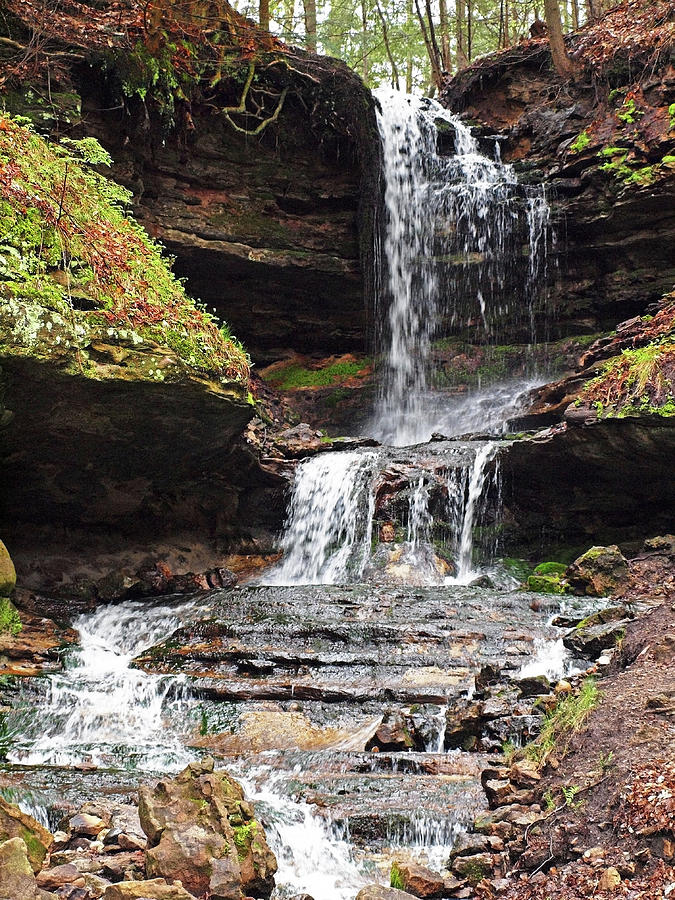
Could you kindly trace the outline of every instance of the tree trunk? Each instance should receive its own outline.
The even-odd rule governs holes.
[[[596,21],[603,15],[603,5],[602,0],[587,0],[588,17],[591,22]]]
[[[442,65],[445,72],[450,72],[452,66],[450,46],[449,30],[447,8],[447,0],[439,0],[439,25],[441,40]]]
[[[363,81],[367,83],[369,78],[369,65],[367,44],[368,32],[368,17],[367,13],[366,0],[361,0],[361,12],[362,26],[361,43],[362,65],[362,75]]]
[[[544,0],[544,9],[550,44],[552,59],[557,72],[565,81],[572,78],[574,70],[572,62],[567,53],[563,37],[561,18],[558,0]]]
[[[317,52],[317,23],[316,0],[303,0],[305,17],[305,29],[307,49],[315,53]]]
[[[379,0],[375,0],[376,8],[381,22],[385,47],[392,71],[392,85],[396,90],[400,90],[400,86],[398,69],[393,55],[391,49],[387,22],[383,13]]]
[[[457,67],[458,71],[466,67],[468,62],[466,53],[465,36],[465,0],[456,0],[456,43],[457,49],[456,53]]]
[[[266,31],[269,31],[270,25],[270,7],[269,0],[259,0],[259,19],[260,27]]]
[[[412,93],[413,87],[413,52],[412,41],[409,39],[407,43],[406,68],[406,91],[408,94]],[[411,35],[414,15],[413,10],[413,0],[406,0],[406,18],[408,29],[408,34]]]
[[[415,0],[415,5],[418,18],[428,56],[430,61],[431,69],[431,78],[432,82],[436,87],[440,88],[442,79],[441,77],[440,62],[435,45],[430,36],[425,19],[420,7],[419,0]]]
[[[466,52],[468,61],[470,62],[472,58],[473,24],[472,11],[472,0],[466,0],[466,21],[467,25],[466,36]]]

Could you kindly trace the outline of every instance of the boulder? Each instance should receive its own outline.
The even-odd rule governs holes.
[[[491,875],[493,868],[493,859],[491,854],[483,852],[470,856],[461,856],[456,858],[452,864],[452,872],[461,878],[465,878],[474,884]]]
[[[361,889],[357,895],[356,900],[414,900],[414,895],[398,889],[376,884],[368,885]]]
[[[445,892],[445,884],[442,876],[424,866],[412,861],[399,861],[392,864],[392,877],[405,891],[419,898],[429,898],[442,896]]]
[[[161,781],[153,788],[142,786],[139,791],[139,812],[141,825],[148,839],[146,870],[148,875],[181,881],[188,891],[198,897],[208,896],[214,900],[233,900],[241,895],[268,898],[273,888],[277,861],[268,846],[262,828],[254,817],[253,807],[245,801],[241,786],[224,772],[215,772],[213,759],[207,758],[200,762],[191,764],[175,778]]]
[[[179,884],[172,884],[161,878],[143,881],[128,881],[108,886],[103,895],[103,900],[195,900],[195,898]]]
[[[605,596],[611,594],[627,582],[629,575],[628,563],[616,545],[612,545],[605,547],[595,545],[574,561],[567,571],[567,580],[574,593],[579,595],[596,596]]]
[[[5,544],[0,539],[0,597],[9,597],[16,585],[16,573],[14,565]]]
[[[48,890],[55,890],[65,885],[73,885],[79,887],[84,887],[86,883],[84,877],[74,865],[70,864],[65,864],[40,872],[37,877],[37,883],[40,888]]]
[[[551,689],[551,685],[548,678],[544,675],[530,676],[519,679],[516,683],[522,697],[529,697],[545,695],[549,693]]]
[[[25,844],[33,872],[38,873],[41,869],[46,856],[53,843],[53,835],[29,815],[23,812],[16,806],[9,803],[0,796],[0,841],[6,841],[13,838],[21,838]]]
[[[597,657],[604,651],[615,646],[617,642],[624,636],[626,623],[622,621],[579,627],[569,633],[563,638],[563,642],[566,647],[584,658],[593,659]]]
[[[33,869],[29,860],[25,842],[21,838],[15,837],[0,843],[0,900],[38,900],[38,890]]]

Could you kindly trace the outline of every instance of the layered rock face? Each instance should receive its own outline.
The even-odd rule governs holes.
[[[444,104],[499,136],[503,158],[514,163],[521,178],[548,182],[556,226],[557,265],[550,267],[551,290],[550,305],[555,314],[554,330],[564,333],[604,331],[631,315],[635,315],[672,288],[675,276],[672,248],[675,237],[675,186],[673,148],[675,141],[669,107],[675,87],[675,76],[661,45],[659,9],[633,25],[636,46],[624,49],[618,36],[626,23],[619,17],[631,15],[624,6],[597,25],[573,34],[570,45],[580,76],[574,82],[562,85],[551,68],[547,39],[531,42],[480,61],[451,80],[443,91]],[[635,81],[643,55],[652,59],[651,74]]]
[[[224,318],[258,363],[277,359],[289,351],[324,354],[365,350],[367,343],[364,271],[368,271],[379,146],[377,142],[372,96],[354,73],[338,61],[310,57],[299,52],[282,74],[290,83],[278,121],[259,135],[241,134],[207,101],[191,104],[189,131],[178,128],[167,136],[156,121],[148,133],[141,105],[131,102],[124,111],[105,112],[111,84],[81,85],[83,116],[115,158],[115,176],[134,189],[136,215],[149,232],[159,238],[176,257],[176,273],[188,278],[191,293]],[[280,91],[280,66],[259,66],[260,86],[272,92]],[[235,87],[246,75],[247,63],[241,59],[231,63]]]

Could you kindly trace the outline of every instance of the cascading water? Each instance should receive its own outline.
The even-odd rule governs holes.
[[[436,103],[383,92],[379,122],[383,148],[384,218],[379,269],[382,375],[373,429],[382,441],[398,448],[428,439],[435,430],[451,436],[471,431],[498,433],[515,408],[528,383],[502,383],[453,403],[434,388],[432,343],[442,322],[480,332],[481,340],[496,339],[503,317],[522,319],[534,340],[547,247],[548,206],[541,190],[519,186],[511,168],[481,155],[471,132]],[[373,549],[382,522],[379,505],[388,483],[400,489],[399,533],[385,539],[384,548],[407,554],[407,571],[421,571],[434,556],[440,528],[448,532],[443,541],[454,557],[455,573],[449,577],[430,569],[421,583],[466,585],[474,578],[473,533],[494,496],[498,443],[491,440],[441,444],[437,450],[410,447],[398,455],[387,449],[331,452],[303,461],[298,467],[282,543],[283,562],[263,580],[269,585],[334,584],[363,580],[374,558]],[[17,766],[86,766],[154,773],[176,771],[196,754],[185,747],[199,712],[197,699],[180,677],[148,674],[132,667],[134,657],[185,624],[209,616],[208,599],[124,603],[76,619],[81,646],[70,654],[64,672],[50,676],[44,716],[23,724],[23,736],[15,741],[8,758]],[[335,824],[314,814],[314,807],[292,796],[292,778],[242,758],[233,765],[258,809],[280,864],[278,881],[288,894],[309,893],[327,900],[351,900],[365,879],[352,853],[346,822]],[[442,863],[463,824],[444,807],[433,814],[422,809],[407,818],[394,815],[388,844],[423,849],[436,866]],[[433,718],[426,752],[444,752],[446,707],[441,705]],[[375,727],[370,719],[332,749],[347,754],[361,749]],[[273,635],[297,615],[292,606],[267,622]],[[455,143],[453,153],[439,153],[438,122]],[[473,818],[462,794],[463,815]],[[325,634],[343,631],[343,621]]]
[[[167,636],[195,612],[197,602],[192,599],[181,603],[153,605],[148,602],[131,602],[116,606],[103,606],[93,613],[81,616],[73,623],[80,636],[80,645],[71,655],[63,672],[50,676],[44,711],[39,721],[34,721],[9,756],[9,760],[28,765],[118,765],[158,772],[179,770],[192,757],[185,751],[179,728],[165,728],[170,706],[178,715],[181,711],[181,680],[174,677],[151,675],[130,667],[131,660],[141,651]]]
[[[282,543],[284,558],[282,564],[265,579],[266,584],[305,584],[338,583],[358,579],[368,558],[373,518],[372,494],[369,489],[375,453],[340,452],[336,454],[322,454],[304,461],[298,468]]]
[[[435,102],[390,91],[379,91],[378,125],[382,142],[384,194],[383,235],[377,246],[383,250],[376,262],[380,353],[383,360],[376,410],[370,431],[386,443],[402,446],[427,440],[434,430],[453,435],[468,431],[461,416],[462,408],[445,410],[432,389],[431,347],[442,323],[474,332],[481,342],[496,340],[502,321],[522,321],[534,342],[542,278],[545,273],[549,209],[542,187],[520,186],[511,167],[480,154],[476,139],[461,121]],[[524,385],[510,385],[508,403],[503,403],[503,386],[489,425],[498,425],[513,409]],[[439,125],[454,135],[454,153],[439,153]],[[518,266],[525,234],[527,267]],[[490,394],[486,391],[481,406],[490,406]],[[487,425],[484,410],[480,424]]]

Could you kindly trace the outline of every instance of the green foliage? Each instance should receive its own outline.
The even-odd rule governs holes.
[[[579,134],[573,143],[571,144],[569,149],[571,153],[579,153],[586,149],[591,144],[591,140],[586,130]]]
[[[393,862],[391,866],[390,875],[390,887],[398,890],[405,891],[405,882],[400,869],[397,863]]]
[[[638,109],[634,98],[630,95],[625,98],[622,106],[620,110],[616,112],[616,115],[619,120],[625,124],[634,124],[636,119],[644,114],[641,110]]]
[[[9,599],[5,598],[0,598],[0,634],[7,634],[16,635],[22,630],[22,624],[18,614],[15,608]]]
[[[507,740],[502,743],[502,751],[505,761],[506,765],[511,765],[512,762],[517,751],[517,749],[511,740]]]
[[[611,750],[606,753],[601,753],[599,757],[599,766],[602,772],[605,773],[613,767],[614,763],[614,751]]]
[[[578,694],[565,696],[559,700],[555,708],[545,715],[539,736],[525,748],[526,756],[540,767],[544,766],[550,755],[554,753],[560,758],[564,756],[574,735],[582,728],[588,717],[598,704],[600,695],[593,678],[587,678],[583,682]]]
[[[599,376],[587,383],[582,398],[594,405],[599,416],[610,417],[624,417],[634,415],[657,415],[668,417],[675,415],[675,341],[672,336],[666,336],[639,348],[624,351],[606,362]]]
[[[161,248],[135,221],[123,213],[132,200],[129,191],[102,176],[93,166],[109,165],[110,157],[95,139],[65,140],[58,144],[49,143],[7,116],[0,116],[0,299],[22,298],[36,301],[49,308],[72,316],[74,296],[85,298],[89,308],[97,311],[101,324],[131,328],[162,345],[168,345],[190,366],[237,380],[247,380],[250,362],[240,344],[208,313],[187,296],[182,283],[173,274]]]
[[[669,126],[669,130],[675,130],[675,103],[671,103],[668,108],[668,114],[670,119]]]
[[[562,792],[565,803],[565,805],[575,809],[579,808],[582,805],[583,801],[574,800],[581,789],[577,786],[573,785],[563,786],[561,787]]]

